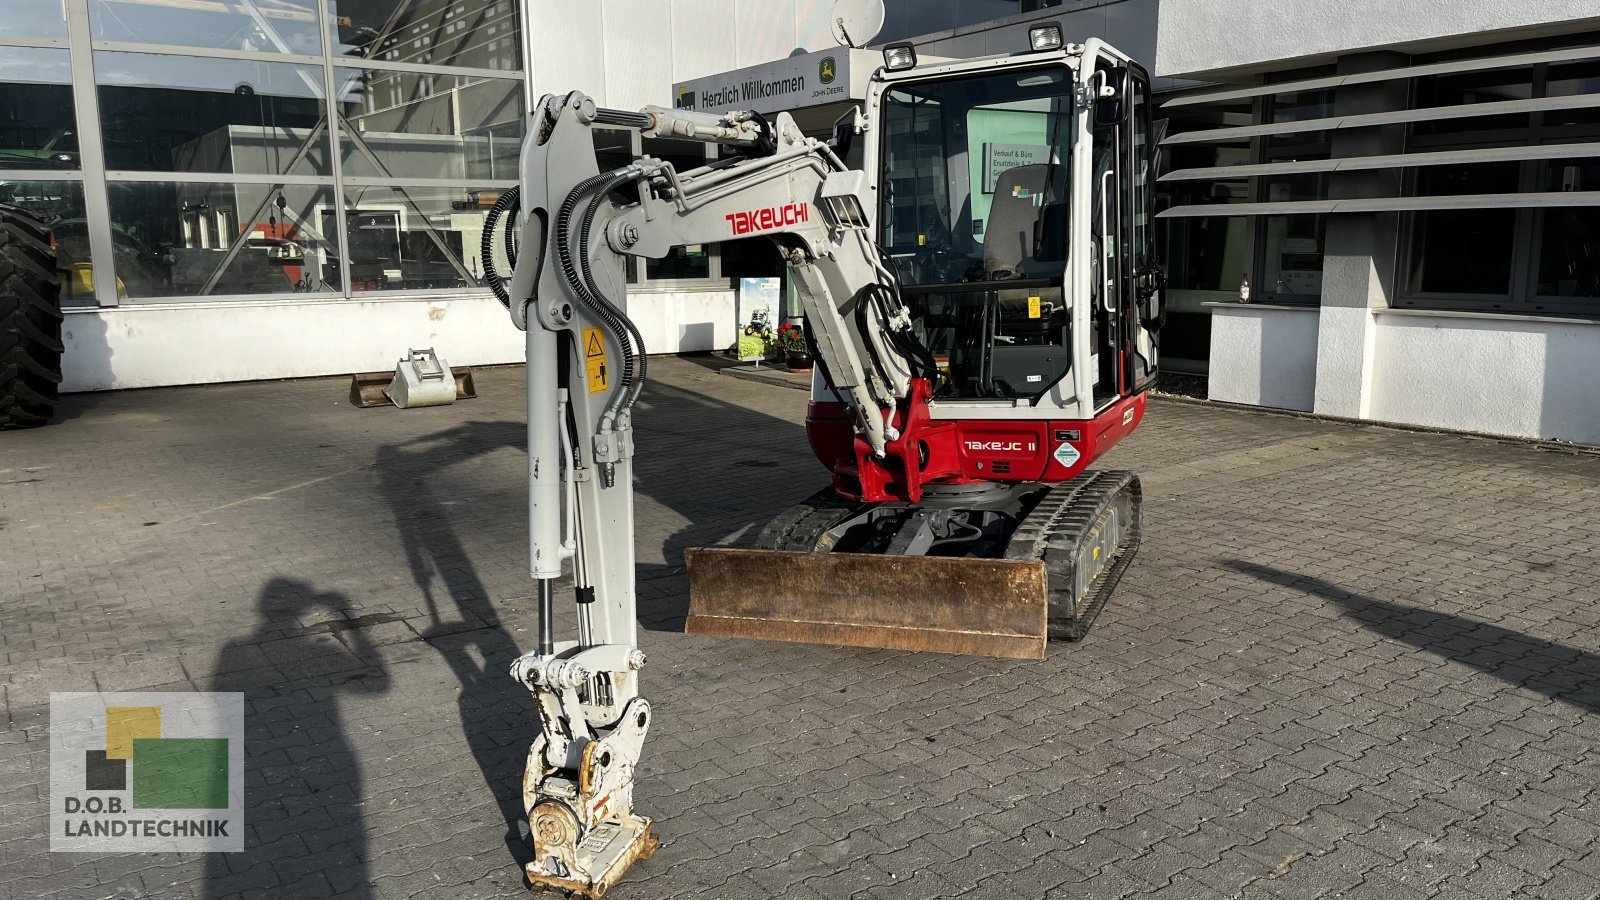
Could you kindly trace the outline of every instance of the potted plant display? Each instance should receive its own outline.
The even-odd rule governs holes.
[[[803,327],[792,323],[786,323],[779,328],[775,335],[778,348],[783,354],[790,370],[798,372],[811,371],[813,364]]]

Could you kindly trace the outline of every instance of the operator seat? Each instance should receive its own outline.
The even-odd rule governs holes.
[[[1003,172],[997,180],[984,238],[984,271],[991,288],[995,319],[989,358],[989,379],[983,394],[1007,397],[1030,396],[1058,379],[1068,366],[1067,318],[1061,290],[1056,287],[1007,287],[1005,282],[1023,279],[1062,278],[1065,259],[1067,208],[1061,187],[1050,183],[1065,178],[1065,166],[1040,164],[1017,167]]]
[[[1016,167],[1003,172],[997,180],[984,235],[984,269],[987,280],[998,280],[1059,275],[1065,258],[1067,206],[1058,187],[1046,181],[1065,178],[1065,166],[1036,164]],[[1034,258],[1036,241],[1039,259]]]

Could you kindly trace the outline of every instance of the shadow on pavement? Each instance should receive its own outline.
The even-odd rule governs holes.
[[[1324,579],[1241,560],[1222,560],[1223,565],[1238,572],[1334,602],[1342,613],[1370,630],[1451,661],[1467,665],[1507,683],[1534,691],[1589,711],[1600,711],[1600,655],[1566,645],[1542,640],[1477,620],[1393,603],[1349,591]]]
[[[447,493],[445,471],[507,448],[526,453],[525,424],[519,421],[478,421],[378,448],[373,469],[431,623],[420,635],[442,656],[459,682],[458,711],[466,739],[483,778],[506,820],[505,847],[521,866],[532,859],[523,835],[520,774],[538,722],[529,695],[510,679],[509,666],[522,652],[489,600],[489,590],[453,522],[462,507]],[[687,608],[687,586],[681,582],[685,547],[734,542],[753,535],[777,510],[815,490],[825,477],[807,451],[803,427],[749,408],[728,404],[668,384],[650,383],[637,417],[636,494],[671,509],[685,524],[664,540],[663,564],[639,564],[639,620],[647,628],[681,631]],[[476,508],[473,515],[481,521],[487,512],[497,531],[495,542],[504,544],[507,533],[525,535],[525,486],[518,482],[490,500],[494,509]],[[557,587],[557,624],[571,621],[571,588]],[[778,476],[808,471],[815,474],[787,491]],[[644,587],[664,578],[673,584],[656,591]],[[642,545],[661,538],[641,532]]]
[[[533,858],[519,831],[523,814],[519,776],[537,720],[527,696],[508,676],[510,665],[522,652],[508,633],[489,599],[488,593],[451,521],[449,508],[437,494],[429,477],[447,467],[506,448],[525,450],[525,430],[520,422],[472,422],[402,443],[380,446],[374,463],[380,491],[393,512],[394,522],[416,587],[423,596],[432,625],[418,633],[443,658],[459,682],[458,711],[464,735],[485,782],[498,803],[506,822],[505,845],[520,867]]]
[[[648,553],[650,540],[660,540],[663,564],[640,563],[637,570],[640,584],[639,620],[649,630],[682,632],[687,614],[688,591],[683,560],[685,548],[707,546],[751,546],[763,526],[780,512],[826,485],[830,476],[811,454],[803,425],[748,407],[724,402],[684,388],[657,382],[648,384],[641,400],[650,407],[635,417],[638,429],[635,475],[637,494],[669,509],[683,524],[670,535],[655,537],[641,530],[641,555]]]
[[[386,693],[390,680],[358,628],[340,635],[353,655],[367,665],[361,669],[317,672],[311,659],[305,667],[287,664],[275,668],[284,678],[265,684],[259,667],[260,642],[280,637],[283,624],[311,617],[325,621],[343,621],[351,618],[349,601],[342,593],[318,591],[307,582],[279,577],[265,584],[258,597],[260,620],[253,635],[224,644],[212,671],[220,673],[209,690],[244,693],[247,706],[245,741],[246,799],[245,822],[260,840],[247,836],[245,852],[207,854],[204,896],[210,900],[234,896],[263,896],[283,890],[279,882],[292,880],[276,870],[278,861],[302,855],[301,842],[318,862],[304,873],[324,872],[337,896],[357,900],[376,896],[369,883],[367,838],[362,806],[362,774],[339,710],[347,695],[356,703],[365,695]]]

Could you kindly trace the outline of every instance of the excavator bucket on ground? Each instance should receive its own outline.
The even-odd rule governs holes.
[[[1043,660],[1047,638],[1047,601],[1045,564],[1037,560],[1018,560],[889,556],[861,553],[825,553],[692,547],[685,552],[692,591],[686,632],[696,634]]]
[[[369,408],[394,405],[388,392],[395,377],[393,370],[384,372],[360,373],[352,375],[349,397],[351,404],[359,408]],[[455,385],[455,399],[472,399],[477,397],[472,369],[465,369],[452,372]]]

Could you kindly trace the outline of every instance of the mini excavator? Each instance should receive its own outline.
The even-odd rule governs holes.
[[[790,116],[649,107],[637,112],[602,108],[581,92],[545,96],[533,112],[520,159],[520,186],[498,198],[485,223],[484,261],[501,235],[514,270],[507,281],[490,268],[485,278],[526,334],[530,553],[540,619],[538,648],[515,661],[511,674],[533,692],[542,727],[529,752],[523,790],[534,859],[525,868],[532,887],[596,899],[658,845],[651,821],[633,811],[633,776],[653,714],[638,681],[646,659],[636,644],[632,406],[646,383],[646,348],[625,307],[628,257],[661,258],[678,246],[761,236],[775,241],[801,304],[817,367],[806,425],[810,447],[832,476],[824,490],[772,519],[753,547],[688,550],[691,597],[687,631],[707,634],[1041,659],[1048,639],[1079,639],[1089,627],[1132,558],[1140,533],[1140,485],[1134,474],[1087,468],[1140,424],[1156,373],[1163,279],[1153,257],[1149,77],[1134,60],[1097,40],[1070,45],[1050,22],[1032,29],[1026,53],[919,64],[912,44],[888,44],[864,105],[842,116],[827,141],[802,134]],[[687,172],[649,155],[601,172],[594,147],[596,126],[721,145],[720,159]],[[555,640],[555,582],[571,569],[577,633]],[[783,596],[748,586],[784,584]]]

